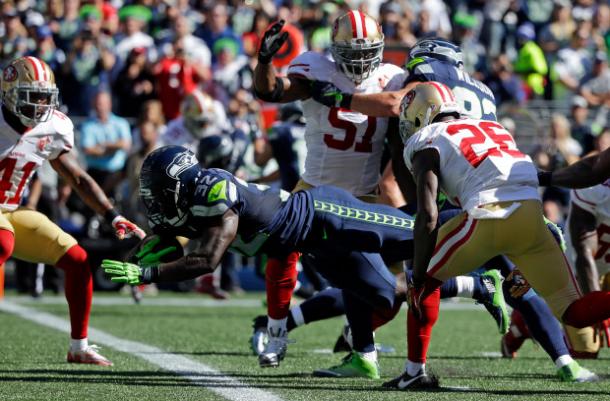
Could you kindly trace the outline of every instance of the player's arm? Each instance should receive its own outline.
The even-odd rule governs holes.
[[[595,261],[595,253],[598,246],[598,241],[596,229],[596,219],[593,214],[572,203],[572,205],[569,222],[570,237],[576,254],[575,266],[579,283],[585,293],[600,290],[599,279],[599,275]]]
[[[405,164],[403,155],[404,145],[399,133],[398,124],[398,119],[392,118],[389,123],[387,135],[391,158],[393,173],[401,192],[407,203],[412,203],[417,198],[415,184],[412,176]]]
[[[541,171],[538,173],[539,183],[542,186],[557,186],[571,188],[584,188],[600,184],[610,178],[610,148],[598,154],[586,157],[571,165],[553,172]]]
[[[412,163],[416,187],[417,201],[418,207],[414,227],[414,245],[413,274],[413,284],[417,287],[421,286],[424,282],[427,268],[435,247],[438,229],[437,227],[438,215],[437,199],[439,187],[438,182],[440,159],[438,150],[429,148],[417,152],[413,157]]]
[[[146,235],[143,230],[133,223],[126,219],[118,213],[104,192],[91,176],[82,169],[73,155],[69,152],[63,152],[56,158],[49,161],[53,168],[78,194],[85,203],[97,213],[105,217],[108,222],[112,224],[117,236],[121,239],[134,235],[142,238]]]
[[[309,84],[306,80],[292,76],[286,77],[279,77],[271,61],[273,57],[286,41],[288,37],[288,32],[281,32],[285,21],[281,20],[269,28],[263,36],[258,54],[258,62],[254,72],[254,92],[259,99],[269,102],[278,103],[287,103],[292,101],[305,99],[309,97]]]

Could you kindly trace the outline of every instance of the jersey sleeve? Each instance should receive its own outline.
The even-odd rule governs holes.
[[[411,171],[413,156],[418,152],[425,149],[432,148],[440,152],[440,148],[437,143],[440,132],[438,128],[436,130],[434,126],[428,126],[423,128],[409,138],[405,146],[403,156],[404,154],[405,163]]]
[[[190,209],[193,216],[200,218],[210,218],[222,216],[228,209],[234,209],[238,201],[237,188],[231,179],[231,175],[225,172],[220,172],[212,169],[207,171],[199,181],[195,190],[195,195]]]
[[[331,72],[335,68],[331,61],[323,55],[319,53],[308,51],[293,59],[288,68],[287,76],[290,76],[312,81],[317,80],[321,81],[330,79]]]
[[[52,117],[54,121],[54,128],[55,132],[51,145],[51,151],[49,156],[49,160],[55,159],[64,152],[69,152],[74,146],[74,127],[72,121],[64,114],[58,111],[54,111]]]
[[[595,215],[598,205],[603,204],[609,200],[607,194],[606,188],[604,186],[605,184],[595,186],[591,187],[582,189],[577,189],[572,191],[571,201],[578,206],[583,209]]]
[[[392,68],[388,68],[390,77],[390,79],[386,86],[385,85],[384,91],[396,91],[402,89],[404,86],[404,84],[408,77],[409,73],[397,66],[392,65],[391,64]]]

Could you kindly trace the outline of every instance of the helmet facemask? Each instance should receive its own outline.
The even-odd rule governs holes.
[[[58,106],[58,90],[54,84],[50,85],[46,82],[32,82],[31,84],[25,85],[21,84],[12,88],[4,94],[3,102],[10,111],[17,116],[25,126],[32,127],[39,123],[48,121],[54,111]]]
[[[356,84],[359,84],[371,76],[381,63],[382,59],[384,45],[383,41],[372,43],[364,39],[352,39],[352,44],[332,43],[330,50],[335,61],[345,75]]]

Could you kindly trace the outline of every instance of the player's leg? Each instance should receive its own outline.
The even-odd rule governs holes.
[[[86,251],[78,245],[75,239],[64,232],[44,215],[35,211],[24,209],[19,209],[6,216],[14,228],[16,239],[15,243],[14,254],[16,258],[32,262],[40,262],[61,268],[65,273],[65,293],[69,308],[71,327],[71,343],[68,358],[68,362],[87,363],[108,366],[113,365],[110,361],[98,354],[93,346],[89,346],[87,339],[87,334],[92,295],[92,276]]]

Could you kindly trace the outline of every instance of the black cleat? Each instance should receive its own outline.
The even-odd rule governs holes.
[[[406,371],[396,378],[387,382],[383,383],[382,387],[388,388],[392,388],[400,390],[419,389],[435,389],[439,388],[439,382],[437,376],[426,374],[424,370],[420,370],[418,374],[413,376],[409,375]]]

